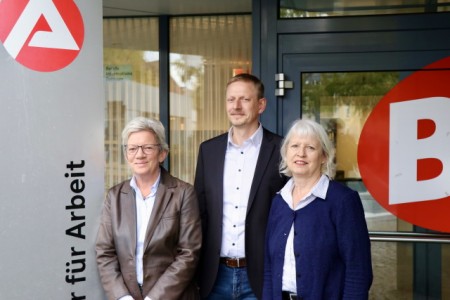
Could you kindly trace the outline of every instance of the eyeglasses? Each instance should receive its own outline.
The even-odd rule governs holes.
[[[128,145],[124,145],[124,148],[127,154],[130,155],[134,155],[138,152],[139,148],[141,148],[144,154],[152,154],[157,151],[160,147],[160,144],[154,144],[134,145],[130,144]]]

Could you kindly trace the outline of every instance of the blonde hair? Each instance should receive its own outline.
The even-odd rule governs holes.
[[[293,136],[308,136],[312,137],[317,138],[320,143],[323,153],[326,158],[326,163],[323,163],[321,173],[327,175],[331,180],[335,174],[335,165],[334,161],[335,155],[335,149],[325,130],[322,125],[314,121],[310,120],[297,119],[297,120],[293,122],[289,130],[284,139],[280,150],[281,156],[281,160],[279,168],[280,173],[290,177],[293,176],[291,172],[287,167],[286,157],[287,153],[287,147],[289,143]]]
[[[232,77],[228,82],[226,86],[227,89],[230,84],[231,84],[235,82],[245,82],[252,83],[256,89],[257,91],[257,95],[258,99],[264,98],[264,86],[261,80],[257,77],[251,74],[245,73],[241,73]]]

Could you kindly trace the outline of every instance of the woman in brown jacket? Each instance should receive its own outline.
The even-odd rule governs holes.
[[[201,244],[201,229],[198,206],[194,189],[191,185],[170,175],[161,165],[167,156],[169,149],[165,141],[164,126],[158,121],[139,117],[128,123],[122,133],[125,157],[133,173],[133,177],[111,188],[105,199],[96,243],[97,263],[103,287],[109,300],[123,300],[198,299],[198,291],[194,282],[194,278]]]

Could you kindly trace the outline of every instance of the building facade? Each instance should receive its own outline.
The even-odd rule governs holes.
[[[165,124],[171,150],[169,163],[165,164],[174,175],[193,183],[198,145],[203,141],[226,131],[229,127],[224,108],[225,85],[229,78],[238,72],[250,72],[260,77],[265,83],[268,106],[261,119],[262,125],[282,135],[296,118],[310,118],[321,122],[327,129],[336,146],[337,179],[360,192],[372,241],[374,281],[370,294],[371,299],[450,299],[450,237],[445,212],[450,211],[448,192],[441,182],[450,182],[447,171],[450,152],[419,154],[410,160],[415,165],[404,169],[414,174],[413,179],[407,179],[395,189],[394,164],[402,169],[403,155],[423,146],[417,142],[423,140],[427,149],[427,138],[407,139],[403,137],[413,131],[419,137],[421,120],[431,120],[434,127],[428,137],[450,128],[444,117],[450,95],[448,87],[450,80],[448,59],[450,52],[450,1],[285,1],[255,0],[249,13],[209,15],[146,16],[104,18],[104,43],[106,180],[105,188],[129,176],[121,151],[119,139],[121,127],[131,118],[138,115],[156,117]],[[438,141],[429,140],[429,148],[449,149],[448,138],[443,134]],[[421,190],[421,197],[411,201],[403,190]],[[407,104],[413,100],[424,105],[410,111]],[[402,145],[409,143],[411,147],[394,147],[396,140]],[[399,196],[386,196],[397,189]],[[430,158],[441,163],[435,168]],[[444,190],[440,195],[430,195],[440,189]],[[438,170],[429,175],[429,169]]]

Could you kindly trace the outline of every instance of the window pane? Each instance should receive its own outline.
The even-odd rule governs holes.
[[[159,65],[158,42],[158,18],[112,18],[103,20],[104,34],[104,67],[106,108],[105,139],[106,163],[105,182],[106,188],[132,176],[123,157],[121,146],[121,132],[126,123],[136,116],[145,116],[159,119]]]
[[[367,0],[363,1],[355,0],[345,0],[341,1],[331,0],[280,0],[280,18],[300,18],[323,17],[349,16],[366,15],[408,14],[413,13],[444,12],[450,10],[450,0],[431,1],[421,0]]]
[[[336,180],[342,181],[355,190],[359,191],[365,210],[367,223],[370,231],[395,231],[399,230],[406,231],[412,231],[412,226],[401,221],[378,204],[368,192],[361,179],[357,162],[357,149],[361,131],[367,118],[374,107],[384,95],[400,81],[400,72],[354,72],[350,73],[302,73],[302,117],[317,120],[324,125],[336,147]]]
[[[400,72],[350,72],[346,73],[302,73],[302,118],[312,119],[320,122],[326,129],[336,147],[336,180],[340,181],[359,192],[363,204],[368,227],[370,232],[383,232],[391,238],[388,242],[376,240],[372,240],[372,259],[374,279],[370,292],[369,299],[424,299],[432,294],[443,296],[432,299],[448,299],[450,290],[447,283],[450,278],[449,268],[450,252],[450,245],[448,239],[432,243],[418,242],[412,243],[399,238],[399,234],[430,232],[397,218],[378,204],[366,189],[360,175],[357,162],[357,148],[361,132],[366,120],[373,109],[383,97],[387,93],[400,81],[405,74]],[[435,283],[430,291],[422,288],[431,281]]]
[[[369,297],[370,300],[386,299],[399,300],[422,299],[449,299],[450,293],[450,288],[448,283],[450,279],[450,275],[448,271],[450,251],[450,244],[414,243],[378,242],[372,242],[372,262],[374,279],[370,290]],[[423,280],[430,282],[434,287],[428,291],[424,286]]]
[[[205,140],[227,131],[229,126],[225,108],[225,86],[230,77],[237,72],[251,72],[251,15],[231,15],[229,16],[214,16],[180,17],[172,18],[170,22],[170,72],[171,76],[170,89],[170,145],[171,149],[170,164],[172,174],[186,181],[193,183],[199,143]]]

